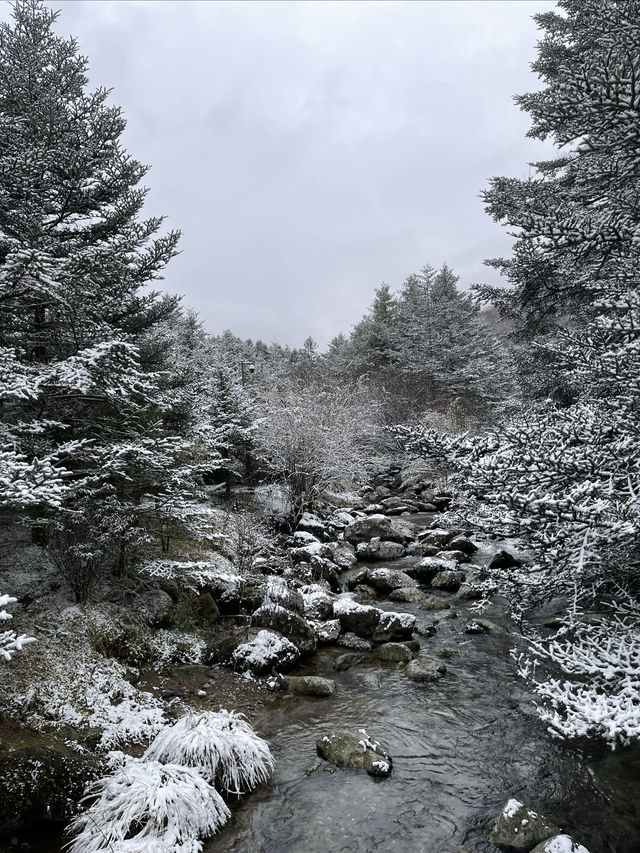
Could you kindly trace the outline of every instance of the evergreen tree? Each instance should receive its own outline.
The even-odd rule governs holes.
[[[170,472],[183,451],[178,438],[170,438],[163,429],[158,379],[144,362],[145,339],[176,313],[177,300],[146,289],[177,251],[178,231],[159,235],[163,219],[140,217],[147,190],[139,185],[147,169],[128,154],[119,141],[126,124],[119,108],[109,105],[107,90],[87,91],[87,60],[79,54],[76,40],[59,38],[52,29],[57,16],[37,0],[20,0],[13,6],[13,22],[0,25],[0,126],[0,370],[2,374],[1,477],[8,486],[3,495],[4,504],[21,506],[45,502],[59,507],[58,528],[98,528],[99,537],[87,530],[81,535],[95,544],[100,539],[124,542],[133,524],[131,510],[146,493],[166,494],[181,478]],[[22,468],[26,478],[20,495],[14,486]]]

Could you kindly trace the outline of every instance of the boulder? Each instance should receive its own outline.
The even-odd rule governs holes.
[[[464,658],[469,657],[469,653],[463,650],[451,647],[447,647],[440,650],[439,655],[446,659],[460,658]]]
[[[449,561],[430,556],[424,558],[414,565],[406,569],[406,573],[412,577],[422,582],[427,583],[431,581],[438,573],[445,571],[456,571],[456,565],[453,561]]]
[[[445,599],[439,596],[431,595],[429,596],[424,596],[420,606],[421,610],[432,611],[450,609],[450,603]]]
[[[466,536],[456,536],[447,543],[449,549],[463,552],[468,555],[471,555],[477,551],[478,547]]]
[[[403,587],[392,591],[388,597],[390,601],[406,603],[420,603],[424,601],[426,597],[425,594],[421,590],[414,586],[415,587]]]
[[[446,550],[442,550],[437,553],[435,557],[451,561],[457,564],[466,563],[470,563],[470,557],[465,552],[457,550],[452,550],[448,548]]]
[[[334,666],[337,671],[343,671],[362,662],[365,658],[364,654],[356,652],[349,652],[339,656],[335,661]]]
[[[317,554],[312,556],[309,562],[313,577],[317,580],[322,580],[326,581],[334,592],[340,591],[340,583],[336,565],[330,560]]]
[[[419,541],[442,548],[448,544],[452,538],[456,536],[456,532],[437,527],[420,533],[417,537]]]
[[[333,599],[329,593],[321,586],[317,584],[311,584],[301,588],[300,592],[303,599],[304,607],[304,614],[306,618],[316,621],[325,621],[331,618],[333,611]]]
[[[520,566],[522,565],[522,561],[515,557],[509,552],[505,550],[502,550],[494,555],[489,565],[489,569],[498,568],[496,569],[505,568],[510,568]]]
[[[372,650],[373,645],[371,641],[363,638],[351,632],[346,632],[339,635],[336,641],[337,645],[363,652],[367,652]]]
[[[537,845],[530,853],[590,853],[587,849],[567,835],[556,835]]]
[[[316,514],[305,512],[298,523],[296,530],[311,533],[319,539],[322,539],[325,534],[325,524]]]
[[[304,598],[300,591],[290,586],[284,578],[276,577],[270,577],[267,583],[264,599],[264,606],[278,606],[297,614],[302,615],[304,612]]]
[[[421,621],[416,623],[415,628],[416,633],[422,636],[428,637],[433,636],[437,633],[437,623]]]
[[[145,592],[135,598],[132,604],[132,610],[140,615],[143,620],[152,628],[170,628],[173,622],[173,600],[169,594],[160,589],[153,589]]]
[[[376,651],[380,660],[386,663],[405,663],[413,659],[413,654],[405,644],[390,642],[380,645]]]
[[[386,568],[370,569],[367,574],[367,581],[369,585],[378,591],[384,593],[388,593],[401,588],[408,588],[416,586],[416,582],[407,574],[401,571]]]
[[[278,605],[265,605],[255,611],[251,619],[251,627],[264,628],[279,633],[290,640],[302,654],[312,654],[317,648],[316,634],[313,628],[304,617]]]
[[[335,683],[333,680],[317,676],[309,676],[293,677],[286,677],[284,686],[287,691],[296,695],[304,695],[322,697],[326,697],[332,695],[335,690]]]
[[[446,667],[441,661],[422,659],[414,659],[406,665],[405,673],[411,680],[419,682],[428,682],[437,680],[443,676],[446,672]]]
[[[220,611],[211,593],[207,592],[201,592],[197,599],[198,611],[198,616],[200,621],[205,624],[214,624],[220,619]]]
[[[540,843],[560,834],[561,830],[551,822],[516,799],[509,799],[503,808],[490,834],[490,839],[494,844],[528,851]]]
[[[320,542],[319,538],[311,533],[301,530],[297,530],[292,537],[294,547],[303,547],[307,545]]]
[[[373,642],[386,642],[400,640],[411,637],[416,622],[416,618],[413,614],[388,611],[379,611],[379,621],[372,636]]]
[[[356,556],[358,560],[367,561],[378,561],[398,559],[404,555],[405,549],[403,545],[397,542],[383,540],[375,538],[367,542],[361,542],[356,547]]]
[[[306,562],[310,562],[311,558],[315,556],[320,556],[323,549],[323,542],[315,541],[305,545],[289,549],[288,553],[291,559],[295,563]]]
[[[340,768],[347,767],[364,770],[370,775],[384,778],[390,775],[392,768],[392,759],[387,749],[378,741],[370,737],[363,728],[357,732],[346,730],[335,731],[318,739],[316,745],[318,753],[322,758],[335,764]]]
[[[363,605],[350,598],[343,597],[334,601],[334,614],[340,621],[343,631],[352,632],[362,637],[371,638],[378,625],[380,618],[380,610],[369,605]]]
[[[300,653],[296,646],[287,639],[269,631],[261,630],[254,639],[238,646],[232,654],[232,662],[235,669],[241,671],[250,671],[256,674],[263,674],[270,673],[273,669],[284,671],[293,668],[300,658]]]
[[[446,570],[438,573],[431,581],[431,586],[436,589],[455,592],[460,588],[461,584],[465,581],[466,577],[465,573],[461,571],[456,571]]]
[[[347,569],[354,565],[357,560],[354,547],[349,542],[343,541],[326,543],[322,551],[322,555],[330,559],[341,569]]]
[[[344,538],[355,545],[376,538],[386,541],[398,542],[404,544],[412,539],[411,531],[406,526],[397,520],[392,520],[383,514],[373,514],[357,520],[344,529]]]

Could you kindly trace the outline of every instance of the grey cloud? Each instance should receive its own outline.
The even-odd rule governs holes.
[[[149,211],[167,213],[169,224],[183,228],[182,255],[167,269],[165,288],[185,294],[185,302],[196,307],[213,333],[228,327],[242,336],[298,344],[310,333],[323,344],[340,329],[347,331],[361,316],[377,284],[384,280],[395,286],[425,262],[451,264],[466,286],[478,280],[496,280],[494,272],[483,267],[484,258],[508,252],[510,238],[484,214],[479,194],[491,174],[527,175],[526,162],[548,155],[549,147],[525,138],[529,120],[512,104],[512,94],[536,87],[536,78],[528,71],[538,33],[530,14],[554,7],[550,2],[341,3],[74,2],[62,2],[59,32],[74,34],[90,60],[91,83],[109,86],[128,119],[125,143],[134,156],[151,164]]]

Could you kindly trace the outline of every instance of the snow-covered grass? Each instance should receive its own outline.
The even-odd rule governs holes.
[[[206,647],[206,643],[198,634],[180,631],[161,629],[156,632],[151,639],[151,645],[154,656],[154,664],[160,668],[169,664],[198,664],[202,662],[204,651]]]
[[[222,710],[215,712],[189,713],[174,724],[162,729],[144,753],[144,759],[177,763],[199,768],[205,779],[212,784],[218,782],[224,790],[234,793],[252,789],[267,781],[274,767],[274,763],[267,743],[256,734],[242,714]]]
[[[157,761],[127,758],[113,773],[93,784],[87,791],[86,800],[93,800],[89,808],[74,820],[68,830],[76,835],[67,849],[72,853],[98,853],[103,850],[112,853],[200,853],[202,845],[199,839],[209,837],[230,818],[230,811],[217,791],[194,768],[172,764],[162,764]]]

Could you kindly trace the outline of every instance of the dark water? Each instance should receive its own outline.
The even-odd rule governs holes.
[[[238,802],[229,825],[204,847],[206,853],[324,853],[328,851],[386,851],[393,853],[481,853],[499,850],[487,840],[492,824],[507,798],[514,796],[544,813],[593,853],[637,853],[640,849],[640,749],[598,753],[552,740],[536,716],[531,694],[516,673],[508,651],[519,641],[516,635],[465,635],[468,607],[455,606],[456,618],[448,618],[449,611],[426,613],[414,605],[382,604],[383,608],[415,612],[420,621],[441,618],[435,638],[421,638],[421,657],[435,657],[445,647],[466,651],[469,657],[446,660],[447,674],[435,684],[416,684],[405,677],[402,666],[377,663],[373,653],[365,663],[344,672],[335,672],[332,661],[346,649],[325,649],[300,673],[326,675],[337,680],[336,694],[327,699],[281,696],[255,722],[271,744],[278,767],[270,787]],[[316,757],[315,740],[335,727],[365,728],[388,747],[393,757],[393,773],[387,780],[376,780],[356,770],[337,770]],[[483,615],[509,625],[504,613],[497,607]],[[406,567],[407,558],[387,566]]]

